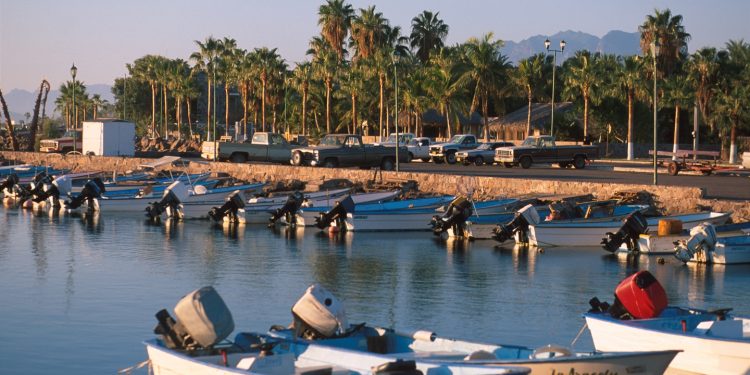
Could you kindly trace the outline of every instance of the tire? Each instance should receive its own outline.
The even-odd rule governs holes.
[[[475,158],[473,162],[474,162],[474,165],[478,166],[482,166],[484,163],[483,157],[479,156]]]
[[[434,158],[432,159],[433,163],[437,164],[441,164],[445,162],[443,161],[445,160],[441,159]]]
[[[425,162],[430,162],[430,158],[428,157],[426,158],[421,158],[421,161],[427,163]]]
[[[408,158],[407,158],[406,162],[409,163],[414,159],[414,157],[413,153],[409,152],[408,154]]]
[[[503,165],[505,168],[513,168],[514,166],[514,164],[510,162],[504,162]]]
[[[456,154],[454,150],[453,152],[449,152],[447,153],[445,158],[447,163],[450,164],[455,164],[456,162]]]
[[[385,157],[381,162],[380,166],[381,170],[389,171],[393,171],[395,168],[395,164],[393,159],[389,157]]]
[[[519,162],[520,166],[524,169],[526,169],[530,168],[532,164],[532,160],[531,157],[527,156],[525,156],[521,158]]]
[[[568,162],[562,162],[558,163],[558,165],[561,169],[565,169],[570,167],[570,163]]]
[[[246,163],[247,161],[247,155],[246,155],[243,153],[233,153],[230,157],[230,161],[233,163]]]
[[[323,167],[328,168],[334,168],[338,167],[338,163],[337,159],[333,158],[326,158],[322,164]]]
[[[581,169],[585,168],[586,162],[585,157],[581,155],[576,155],[573,161],[573,166],[577,169]]]
[[[294,152],[292,155],[291,165],[298,166],[302,165],[303,159],[301,152]]]
[[[680,170],[680,166],[679,165],[676,161],[673,161],[668,164],[668,173],[673,176],[677,176]]]

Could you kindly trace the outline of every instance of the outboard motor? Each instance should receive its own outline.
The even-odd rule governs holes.
[[[245,221],[244,209],[245,205],[244,198],[240,190],[236,190],[227,196],[224,204],[220,207],[213,207],[208,214],[210,218],[217,222],[222,222],[226,217],[230,223],[240,223]]]
[[[2,193],[6,196],[13,194],[14,185],[15,187],[19,183],[19,179],[16,173],[10,173],[0,184],[0,193]]]
[[[223,300],[213,287],[209,286],[195,290],[184,297],[177,303],[174,309],[176,320],[172,318],[166,309],[160,310],[156,315],[158,323],[154,329],[154,333],[160,335],[162,339],[168,348],[184,350],[210,349],[215,345],[225,339],[234,329],[234,323],[231,313]]]
[[[98,200],[106,190],[105,186],[101,178],[97,177],[86,182],[79,194],[68,201],[66,201],[66,207],[71,210],[78,209],[85,201],[90,211],[98,211],[99,207]]]
[[[540,221],[539,214],[532,204],[528,204],[519,210],[517,212],[512,220],[506,224],[498,224],[496,228],[492,231],[494,232],[493,238],[497,241],[502,243],[509,240],[518,234],[523,238],[527,238],[529,225],[537,225]]]
[[[29,185],[29,195],[34,198],[43,192],[44,185],[51,184],[52,180],[52,176],[49,175],[45,172],[41,172],[36,174],[32,180]]]
[[[62,207],[60,197],[63,196],[67,196],[70,192],[72,187],[72,183],[69,177],[64,175],[57,178],[50,183],[45,183],[42,191],[38,193],[32,198],[33,202],[38,203],[48,200],[51,207],[58,208]]]
[[[283,206],[275,211],[272,215],[269,220],[269,227],[274,226],[275,224],[280,218],[285,217],[287,222],[290,226],[294,226],[296,222],[296,213],[301,207],[304,200],[304,196],[300,191],[296,191],[288,196],[287,200]]]
[[[648,222],[644,215],[639,211],[635,211],[629,215],[623,220],[623,224],[616,233],[607,232],[601,243],[605,251],[614,252],[624,243],[626,244],[629,251],[638,251],[638,239],[640,235],[646,233],[648,230]]]
[[[602,302],[596,297],[592,298],[589,302],[592,308],[589,312],[609,312],[612,317],[623,320],[636,319],[648,319],[657,317],[667,307],[668,301],[666,293],[661,285],[655,277],[648,271],[643,270],[633,274],[621,281],[615,290],[615,298],[614,303],[610,306],[607,302]]]
[[[675,257],[684,263],[686,263],[697,253],[701,252],[708,253],[714,250],[714,247],[717,241],[717,235],[714,227],[712,224],[705,222],[695,227],[690,230],[690,238],[686,241],[681,241],[675,242]]]
[[[157,202],[153,202],[148,206],[146,208],[146,216],[153,220],[160,218],[162,213],[165,213],[167,217],[176,217],[180,218],[182,215],[182,202],[186,200],[189,195],[188,187],[180,181],[175,181],[167,187],[164,192],[161,200]]]
[[[335,297],[334,295],[319,284],[313,284],[306,290],[304,294],[295,304],[292,308],[292,312],[294,319],[294,327],[296,336],[312,340],[324,338],[330,338],[346,333],[348,326],[345,310],[342,302]]]
[[[316,223],[315,224],[318,228],[323,229],[328,228],[335,219],[341,229],[345,228],[344,222],[347,213],[353,213],[355,209],[355,204],[351,196],[346,196],[348,197],[335,202],[333,208],[327,212],[321,214],[315,218]]]
[[[465,226],[465,222],[474,212],[472,202],[465,197],[456,197],[449,205],[446,211],[442,216],[438,215],[433,216],[430,224],[433,229],[433,234],[439,235],[452,228],[457,235],[459,235],[463,233]]]

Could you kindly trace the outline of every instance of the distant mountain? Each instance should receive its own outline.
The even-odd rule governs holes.
[[[538,53],[542,53],[546,52],[544,42],[548,37],[552,43],[551,48],[559,49],[559,43],[562,39],[566,41],[565,53],[561,57],[558,53],[558,58],[562,60],[571,56],[578,50],[585,50],[625,56],[639,54],[640,33],[636,32],[630,33],[622,31],[610,31],[601,38],[584,32],[568,30],[550,36],[536,35],[519,42],[507,41],[502,51],[514,65],[519,61]]]
[[[21,89],[14,89],[9,92],[3,94],[11,114],[13,120],[17,122],[25,121],[25,113],[29,113],[33,115],[33,111],[38,92],[31,92]],[[89,95],[99,94],[103,99],[113,103],[114,97],[111,91],[111,86],[104,84],[94,84],[86,86],[86,90]],[[54,102],[60,94],[58,90],[51,90],[48,95],[47,102],[46,114],[51,115],[55,108]]]

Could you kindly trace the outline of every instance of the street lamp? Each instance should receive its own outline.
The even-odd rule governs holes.
[[[213,101],[212,132],[214,144],[214,154],[213,161],[218,161],[218,145],[216,137],[216,111],[217,113],[216,104],[216,86],[215,63],[212,59],[211,65],[212,75],[212,89]]]
[[[395,125],[396,145],[396,157],[395,164],[396,172],[399,172],[399,143],[398,112],[398,92],[397,69],[397,64],[399,60],[399,57],[395,51],[393,56],[394,76],[395,98],[395,110],[394,114],[395,119],[394,121]]]
[[[555,81],[556,59],[556,53],[561,53],[562,54],[567,43],[563,40],[560,41],[560,50],[550,49],[551,42],[547,38],[544,43],[546,49],[548,53],[553,51],[553,69],[552,86],[551,109],[551,124],[550,135],[553,136],[554,134],[554,110],[555,88]]]
[[[76,125],[77,119],[77,113],[75,101],[76,83],[77,68],[73,62],[72,68],[71,66],[70,71],[73,81],[73,120],[73,151],[76,152],[77,150],[77,123]]]
[[[660,52],[660,45],[656,39],[651,44],[651,53],[653,57],[654,67],[653,75],[654,77],[653,108],[653,185],[658,185],[657,160],[657,88],[657,57]]]

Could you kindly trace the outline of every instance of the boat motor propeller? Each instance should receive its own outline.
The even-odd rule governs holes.
[[[68,209],[77,209],[86,201],[89,209],[93,210],[98,207],[97,200],[101,198],[102,194],[106,192],[106,189],[102,179],[97,177],[86,182],[80,193],[65,203]]]
[[[525,235],[522,237],[527,237],[528,229],[530,225],[537,225],[540,221],[539,214],[532,204],[528,204],[517,211],[517,212],[512,220],[506,224],[498,224],[493,231],[494,233],[493,238],[497,241],[502,243],[511,239],[517,232]]]
[[[272,215],[269,220],[269,227],[274,226],[277,221],[282,217],[286,217],[287,223],[291,226],[295,224],[296,220],[296,212],[300,209],[302,204],[304,200],[304,196],[300,191],[296,191],[289,195],[285,203],[282,207],[277,209]]]
[[[226,216],[229,221],[238,223],[243,221],[244,215],[244,209],[245,205],[244,198],[240,190],[236,190],[227,196],[224,204],[220,207],[213,207],[208,214],[210,218],[217,222],[221,222]]]
[[[170,184],[164,192],[161,200],[157,202],[153,202],[145,208],[146,216],[153,220],[160,218],[162,213],[166,213],[167,217],[180,217],[182,202],[186,200],[189,195],[188,187],[180,181],[176,181]]]
[[[687,263],[696,253],[703,252],[707,255],[708,252],[713,251],[717,240],[716,230],[712,224],[705,222],[689,230],[691,238],[685,241],[679,241],[675,242],[675,257],[684,263]]]
[[[627,246],[628,250],[633,251],[638,250],[638,239],[640,234],[645,234],[648,230],[648,222],[644,215],[639,211],[635,211],[629,215],[623,220],[623,224],[616,233],[607,232],[605,238],[603,238],[601,244],[606,251],[611,252],[615,252],[624,242]]]
[[[348,197],[335,202],[333,208],[327,212],[321,214],[315,218],[316,223],[315,224],[318,228],[323,229],[328,228],[335,219],[338,223],[343,224],[343,222],[346,217],[347,213],[353,213],[355,209],[355,204],[351,196],[346,196]],[[343,229],[345,226],[341,224],[340,228]]]
[[[448,229],[453,228],[456,235],[461,235],[465,226],[465,221],[474,214],[472,202],[468,198],[460,196],[451,201],[446,211],[442,216],[438,215],[433,216],[430,224],[433,230],[433,234],[440,235],[448,230]]]

